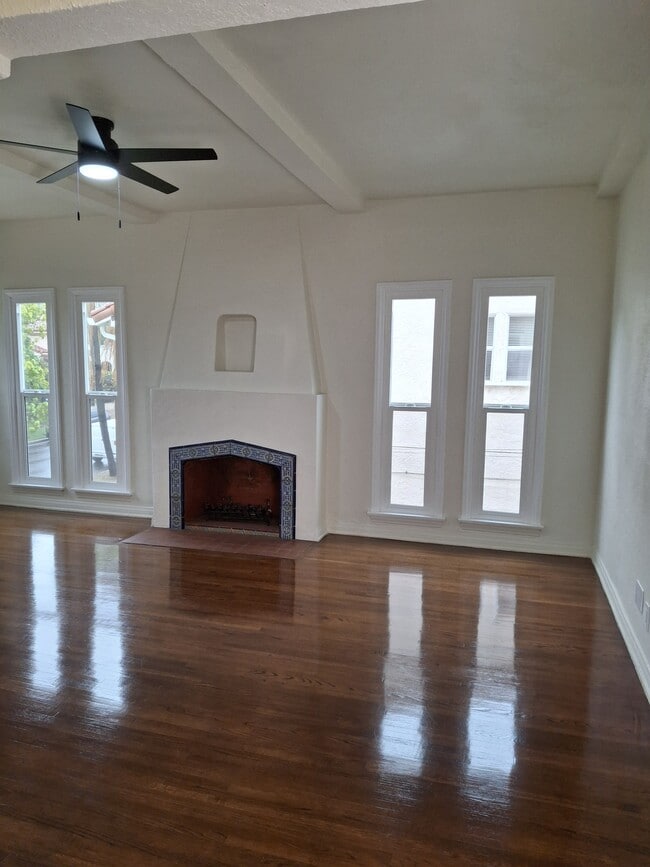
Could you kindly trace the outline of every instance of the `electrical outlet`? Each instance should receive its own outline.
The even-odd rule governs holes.
[[[644,612],[645,626],[647,631],[650,632],[650,602],[646,601],[645,603]]]
[[[643,615],[644,611],[644,600],[645,594],[644,589],[637,579],[635,586],[635,603],[637,608],[639,612]]]

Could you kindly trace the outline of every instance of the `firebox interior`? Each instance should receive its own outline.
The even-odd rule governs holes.
[[[184,461],[182,466],[183,480],[183,523],[186,528],[194,527],[241,530],[278,534],[281,504],[280,489],[281,480],[279,467],[234,455],[223,455]]]

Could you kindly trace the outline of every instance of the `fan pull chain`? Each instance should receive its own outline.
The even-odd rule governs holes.
[[[118,172],[117,179],[117,189],[118,211],[118,228],[120,229],[122,228],[121,211],[121,202],[120,179],[120,175]]]
[[[77,213],[77,221],[80,222],[80,205],[79,172],[79,167],[77,164],[76,179],[76,191]]]

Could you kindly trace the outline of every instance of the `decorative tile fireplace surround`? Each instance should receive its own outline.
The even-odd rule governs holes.
[[[323,455],[325,412],[325,395],[230,392],[188,389],[157,389],[152,391],[153,527],[182,528],[181,482],[182,466],[185,461],[227,454],[237,455],[279,467],[281,475],[280,538],[319,541],[325,534],[323,483]],[[262,442],[263,448],[248,444]]]
[[[259,532],[256,527],[267,523],[284,540],[295,538],[295,497],[296,455],[233,440],[171,447],[169,450],[170,529],[184,529],[189,520],[188,503],[191,499],[189,486],[190,469],[201,469],[194,484],[206,492],[195,509],[203,519],[203,525],[244,531]],[[267,483],[268,487],[261,486],[258,477],[250,477],[250,484],[239,485],[239,497],[235,485],[235,502],[230,496],[226,497],[227,488],[219,488],[218,480],[227,476],[230,468],[240,462],[245,471],[250,474],[255,464],[274,469]],[[268,518],[264,515],[264,503],[250,503],[256,487],[261,490],[258,498],[269,503]],[[233,504],[229,512],[242,511],[247,515],[246,520],[238,520],[238,515],[226,517],[223,513],[228,502]],[[210,512],[209,503],[220,501],[222,508],[212,507],[212,512],[219,512],[214,521],[206,520],[206,513]],[[233,458],[233,462],[223,462],[229,458]],[[207,475],[207,484],[201,484]]]

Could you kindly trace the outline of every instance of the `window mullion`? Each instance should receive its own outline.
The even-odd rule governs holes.
[[[428,511],[432,510],[435,504],[435,491],[434,486],[436,481],[435,474],[435,441],[434,418],[434,410],[432,405],[426,410],[426,445],[424,475],[424,506]]]
[[[384,450],[384,466],[391,466],[392,453],[393,447],[393,422],[394,410],[387,398],[388,408],[383,420],[385,449]],[[390,473],[384,473],[381,477],[381,486],[382,494],[381,499],[382,507],[386,509],[390,508],[391,492],[391,477]]]

